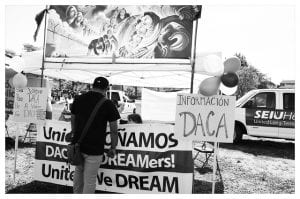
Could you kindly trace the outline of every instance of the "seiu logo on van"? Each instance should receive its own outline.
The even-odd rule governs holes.
[[[261,110],[256,110],[255,113],[254,118],[257,119],[267,119],[284,120],[295,120],[295,113],[291,111],[281,111]]]
[[[262,109],[246,109],[246,124],[252,126],[272,127],[289,128],[295,128],[295,112],[293,111],[278,110]]]

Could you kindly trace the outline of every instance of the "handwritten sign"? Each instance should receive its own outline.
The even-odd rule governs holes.
[[[175,136],[178,140],[201,141],[222,142],[226,142],[228,143],[233,142],[234,125],[235,111],[235,96],[226,96],[218,95],[207,97],[197,94],[177,94],[176,114],[175,127]]]
[[[15,91],[14,112],[13,116],[15,122],[33,122],[37,123],[37,122],[45,120],[46,112],[46,108],[48,92],[48,88],[25,87],[27,88],[16,88]]]
[[[13,114],[13,110],[14,100],[15,90],[14,88],[10,86],[9,81],[10,80],[6,80],[5,85],[5,113],[8,114],[12,115]]]

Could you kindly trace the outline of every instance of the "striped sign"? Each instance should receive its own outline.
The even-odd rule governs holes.
[[[104,191],[123,193],[192,193],[193,162],[192,159],[192,146],[191,142],[183,142],[174,138],[174,126],[165,124],[130,124],[119,126],[117,154],[114,158],[108,158],[107,153],[110,146],[110,137],[108,132],[105,141],[105,152],[100,167],[98,171],[96,189]],[[74,166],[68,167],[66,163],[67,142],[65,142],[65,138],[70,129],[70,123],[58,121],[47,121],[46,126],[42,127],[38,134],[36,150],[35,175],[35,180],[63,185],[72,186],[72,182],[74,177]]]

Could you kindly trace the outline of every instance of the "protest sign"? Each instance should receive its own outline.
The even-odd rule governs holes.
[[[11,115],[13,114],[14,98],[15,93],[15,89],[9,84],[9,80],[6,80],[5,83],[5,113]]]
[[[110,148],[110,139],[109,132],[106,134],[105,149],[96,180],[96,190],[123,193],[191,193],[192,189],[193,173],[192,146],[191,142],[181,142],[174,138],[174,126],[165,124],[135,124],[131,125],[120,125],[118,135],[117,155],[112,159],[107,156],[108,149]],[[70,123],[58,121],[47,121],[46,126],[40,129],[38,134],[36,151],[35,172],[35,180],[70,186],[73,186],[74,170],[73,165],[69,169],[66,163],[67,144],[65,140],[66,135],[70,132]]]
[[[175,135],[178,140],[202,141],[219,142],[223,142],[228,143],[233,142],[234,125],[235,111],[235,97],[231,96],[217,95],[209,97],[203,96],[199,94],[177,94],[176,116],[175,129]]]
[[[14,105],[13,118],[15,122],[32,122],[37,123],[45,120],[46,110],[47,99],[48,93],[48,89],[46,88],[28,87],[24,88],[15,88],[15,98]]]

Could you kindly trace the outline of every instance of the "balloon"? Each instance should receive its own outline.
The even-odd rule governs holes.
[[[234,73],[225,73],[227,74],[223,74],[221,77],[221,80],[224,85],[231,88],[232,87],[233,87],[237,85],[239,80],[238,76]]]
[[[210,55],[208,55],[203,58],[203,63],[202,61],[204,71],[207,72],[208,75],[215,76],[221,76],[219,75],[223,74],[224,69],[221,58],[219,56],[212,54]]]
[[[9,85],[13,88],[14,87],[13,82],[13,78],[10,78],[9,81]]]
[[[239,58],[235,57],[233,57],[226,59],[224,62],[224,73],[234,73],[239,70],[241,66],[241,62]]]
[[[18,73],[18,71],[17,73],[14,69],[6,67],[5,68],[5,79],[9,79],[13,77],[14,75]]]
[[[199,87],[198,93],[200,93],[205,96],[211,96],[217,94],[219,87],[221,81],[219,77],[209,77],[211,78],[204,79],[201,83]]]
[[[229,88],[231,87],[227,87],[222,83],[221,82],[220,88],[221,92],[226,95],[233,95],[237,90],[238,86],[237,85],[233,87]]]
[[[13,78],[12,82],[15,88],[22,88],[26,87],[27,83],[27,79],[26,76],[20,73],[17,73]]]

